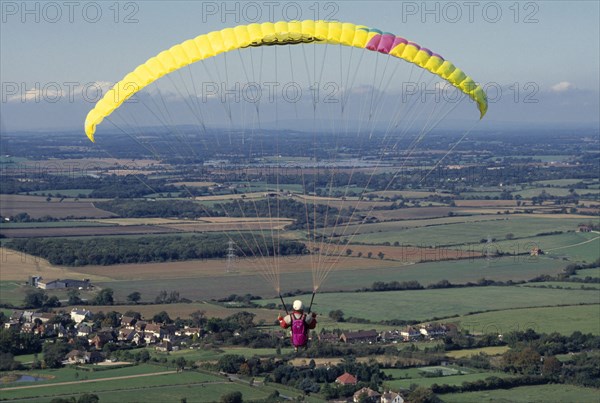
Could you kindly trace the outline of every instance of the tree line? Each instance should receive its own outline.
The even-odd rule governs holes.
[[[267,236],[255,235],[257,241],[252,244],[243,241],[239,235],[227,236],[223,234],[200,234],[188,236],[164,236],[131,238],[125,237],[114,238],[100,237],[89,239],[64,239],[42,238],[14,239],[6,243],[5,247],[46,259],[54,265],[76,266],[95,265],[111,265],[116,264],[179,261],[197,259],[223,258],[227,255],[228,241],[232,240],[237,246],[239,253],[248,256],[273,256],[277,247],[277,254],[282,256],[305,253],[305,244],[296,241],[282,240],[274,242]]]

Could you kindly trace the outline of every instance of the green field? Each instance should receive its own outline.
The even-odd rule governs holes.
[[[250,358],[254,356],[267,357],[276,356],[276,349],[272,348],[253,348],[231,347],[222,348],[213,350],[193,349],[184,349],[167,353],[158,352],[152,348],[148,349],[149,352],[152,357],[163,358],[170,360],[180,357],[184,357],[187,361],[215,361],[227,354],[235,354]],[[286,355],[292,352],[292,348],[281,348],[281,355]]]
[[[78,381],[73,384],[49,386],[43,389],[38,388],[9,390],[2,390],[2,397],[8,399],[18,399],[30,397],[38,397],[43,394],[46,397],[67,394],[72,394],[93,393],[105,391],[140,389],[152,388],[164,386],[175,386],[179,385],[180,389],[183,385],[206,383],[223,382],[223,378],[218,376],[189,371],[189,372],[165,374],[133,378],[115,379],[90,383],[78,382],[84,380],[87,373],[82,373]],[[107,378],[115,375],[109,375],[112,371],[102,371],[108,373],[101,378]]]
[[[519,309],[491,312],[463,316],[448,321],[458,324],[462,328],[474,333],[504,333],[515,330],[524,330],[531,328],[538,332],[546,333],[557,332],[568,336],[578,329],[583,333],[591,333],[600,336],[600,323],[598,319],[600,315],[600,305],[576,305],[574,306],[548,307]],[[600,304],[600,297],[596,291],[582,291],[588,293]],[[575,291],[562,290],[567,293]]]
[[[73,367],[69,366],[58,369],[53,369],[37,370],[29,372],[23,372],[23,374],[38,377],[47,378],[47,380],[35,382],[35,385],[43,384],[47,384],[76,381],[90,379],[99,379],[134,375],[155,373],[169,370],[167,367],[147,364],[141,364],[126,367],[87,372],[78,370]],[[32,384],[16,383],[8,383],[6,384],[0,383],[0,390],[6,387],[27,386]],[[42,359],[42,353],[38,356]],[[27,355],[28,358],[34,355]],[[170,369],[174,369],[172,366]]]
[[[182,385],[171,385],[161,386],[149,385],[141,390],[134,388],[121,390],[101,392],[97,393],[101,402],[145,402],[168,403],[180,403],[185,397],[185,401],[190,403],[213,402],[218,402],[223,395],[236,391],[241,391],[244,401],[263,399],[267,397],[271,392],[271,388],[258,388],[243,384],[235,383],[222,383],[193,383]],[[47,403],[47,400],[30,400],[33,402]]]
[[[593,261],[600,256],[600,235],[593,233],[571,232],[561,233],[562,234],[529,237],[495,242],[490,244],[482,243],[474,250],[481,251],[487,250],[495,251],[496,249],[509,254],[516,254],[529,253],[533,247],[539,247],[547,255],[551,257],[566,257],[572,261]]]
[[[506,390],[500,389],[487,391],[458,393],[439,395],[444,402],[451,403],[481,403],[485,402],[510,403],[584,403],[598,402],[600,398],[600,393],[597,389],[580,387],[570,385],[548,384],[550,385],[526,386],[518,387]]]
[[[577,289],[600,289],[600,283],[585,283],[561,281],[549,281],[547,282],[537,282],[529,283],[521,285],[523,287],[549,288]]]
[[[424,285],[432,284],[444,279],[456,284],[475,282],[482,278],[504,281],[509,280],[528,280],[542,274],[556,274],[562,271],[568,262],[555,259],[547,259],[543,257],[532,259],[521,257],[503,257],[505,258],[474,259],[402,265],[400,262],[397,267],[379,267],[379,259],[364,260],[365,268],[352,270],[335,269],[327,278],[321,289],[325,291],[355,290],[371,286],[374,281],[406,281],[415,280]],[[249,293],[266,297],[276,295],[272,287],[258,273],[254,276],[222,273],[224,275],[211,277],[191,276],[183,278],[161,279],[144,278],[122,281],[98,282],[99,286],[112,288],[115,292],[116,300],[126,301],[126,296],[134,290],[141,292],[144,298],[153,299],[163,289],[180,291],[181,296],[194,300],[205,300],[213,298],[221,298],[225,295]],[[281,286],[284,291],[297,289],[306,290],[312,289],[311,269],[307,267],[306,272],[281,275]],[[434,257],[445,253],[434,249],[427,252]]]
[[[393,243],[397,241],[404,245],[426,246],[479,244],[481,240],[492,239],[504,240],[509,232],[516,238],[531,237],[543,232],[576,230],[582,219],[576,218],[565,218],[559,219],[544,217],[527,217],[519,215],[509,216],[501,221],[495,221],[493,225],[488,222],[473,222],[439,226],[433,231],[429,228],[413,228],[407,229],[402,227],[402,222],[370,224],[361,226],[358,235],[353,238],[351,242],[377,244],[388,242]]]
[[[596,268],[594,268],[588,269],[578,270],[574,277],[581,278],[591,277],[592,278],[599,278],[600,276],[600,267]]]
[[[548,186],[567,187],[576,184],[584,182],[585,183],[593,183],[588,180],[582,179],[557,179],[553,180],[548,180],[538,181],[532,182],[535,184],[544,186]]]
[[[21,305],[25,296],[25,293],[22,285],[14,281],[0,281],[0,302],[4,304],[11,304],[15,306]]]
[[[473,369],[458,367],[446,367],[439,366],[435,367],[414,368],[406,369],[387,369],[383,371],[394,378],[385,382],[386,386],[393,390],[404,389],[408,389],[411,384],[428,387],[434,384],[460,385],[464,382],[471,382],[485,379],[492,376],[501,377],[510,377],[509,374],[497,372],[479,372]],[[443,376],[426,376],[427,373],[433,373],[437,371],[441,372]]]
[[[378,321],[396,319],[425,321],[434,318],[446,318],[457,314],[464,315],[470,312],[492,310],[511,310],[515,308],[563,305],[573,305],[583,303],[593,304],[598,302],[598,294],[590,291],[549,289],[517,287],[481,287],[407,291],[374,292],[362,293],[330,293],[318,295],[315,308],[316,312],[329,312],[336,309],[341,309],[347,317],[365,318],[374,321]],[[308,300],[311,296],[305,295],[303,299]],[[533,316],[530,321],[537,319]],[[574,331],[580,327],[573,327]],[[597,321],[594,326],[598,326]],[[269,302],[278,302],[274,300]],[[265,303],[270,301],[261,301]]]

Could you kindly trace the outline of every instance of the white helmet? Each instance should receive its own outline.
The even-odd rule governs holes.
[[[303,310],[303,304],[301,300],[295,300],[293,303],[293,308],[295,311],[299,311]]]

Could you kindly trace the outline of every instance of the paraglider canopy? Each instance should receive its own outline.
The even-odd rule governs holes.
[[[93,142],[96,126],[124,102],[141,89],[165,75],[195,62],[237,49],[251,47],[278,45],[291,45],[303,43],[326,43],[363,48],[403,59],[437,75],[459,89],[476,102],[482,119],[487,110],[487,99],[484,91],[474,80],[441,56],[399,36],[364,26],[349,23],[307,20],[301,22],[297,21],[242,25],[208,33],[174,46],[151,58],[128,74],[111,89],[104,96],[88,114],[85,121],[85,133]]]

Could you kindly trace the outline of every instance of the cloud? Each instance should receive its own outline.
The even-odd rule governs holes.
[[[567,81],[563,81],[554,85],[550,88],[552,92],[562,92],[570,90],[575,88],[575,85],[572,83]]]

